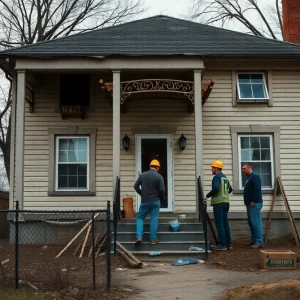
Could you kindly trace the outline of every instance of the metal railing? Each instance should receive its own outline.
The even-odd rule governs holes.
[[[206,259],[208,259],[208,242],[207,223],[207,209],[206,202],[204,199],[203,187],[202,185],[201,178],[199,175],[198,180],[198,210],[199,222],[202,222],[203,229],[204,235],[205,245],[205,249]]]
[[[118,221],[119,221],[121,217],[120,216],[120,179],[117,175],[116,182],[114,192],[113,208],[114,226],[114,254],[118,253],[117,252],[117,239],[118,225]]]

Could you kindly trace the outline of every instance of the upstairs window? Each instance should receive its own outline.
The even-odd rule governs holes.
[[[60,76],[60,105],[79,105],[87,107],[91,106],[90,105],[90,75],[86,74],[65,74]]]
[[[56,191],[89,191],[89,137],[62,137],[56,137]]]
[[[264,73],[238,73],[237,75],[237,79],[238,101],[241,102],[267,102],[269,98],[268,93],[266,82],[266,77]]]

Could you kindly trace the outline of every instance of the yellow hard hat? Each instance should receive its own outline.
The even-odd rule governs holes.
[[[150,166],[154,166],[161,167],[159,161],[155,159],[154,159],[150,162]]]
[[[214,160],[210,166],[211,167],[217,167],[215,168],[223,169],[223,165],[222,161],[218,160],[215,160],[215,162]]]

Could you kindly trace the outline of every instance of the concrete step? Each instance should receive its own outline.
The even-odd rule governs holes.
[[[133,251],[137,252],[146,251],[148,252],[153,251],[188,251],[189,247],[192,246],[199,247],[203,249],[205,249],[205,242],[203,241],[184,241],[160,242],[159,244],[153,245],[149,245],[151,244],[147,241],[142,242],[139,246],[134,246],[134,242],[130,242],[124,241],[126,242],[122,242],[122,244],[125,248],[131,252]],[[112,242],[112,248],[113,246],[113,240]]]
[[[162,242],[169,242],[176,241],[180,242],[189,241],[200,241],[204,240],[204,235],[202,231],[178,231],[180,232],[159,231],[157,234],[158,239]],[[136,233],[134,232],[118,232],[118,241],[122,243],[123,242],[135,242],[136,238]],[[144,232],[144,241],[149,240],[149,232]]]
[[[161,251],[161,254],[158,256],[150,256],[148,251],[132,251],[131,253],[137,257],[137,258],[143,262],[171,262],[175,261],[180,258],[185,257],[190,257],[201,260],[205,260],[210,258],[211,256],[211,251],[208,250],[207,256],[205,252],[206,251]]]
[[[180,227],[180,232],[189,231],[197,231],[195,232],[203,231],[203,225],[200,223],[180,223],[179,221]],[[123,232],[135,232],[136,228],[136,223],[134,222],[131,223],[127,222],[123,222],[123,220],[119,223],[118,228],[118,233]],[[169,223],[159,223],[158,226],[158,232],[167,232],[167,231],[171,233],[170,227]],[[150,224],[146,222],[144,225],[144,231],[148,231],[149,233],[150,228]]]

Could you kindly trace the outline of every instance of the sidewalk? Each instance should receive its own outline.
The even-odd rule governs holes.
[[[269,282],[288,279],[300,279],[300,270],[290,271],[277,271],[267,272],[263,271],[257,272],[240,272],[218,269],[202,264],[190,265],[177,267],[173,266],[169,263],[160,263],[146,262],[147,265],[141,269],[130,269],[123,271],[114,271],[113,278],[124,284],[139,289],[141,292],[137,295],[126,298],[133,300],[141,299],[148,300],[158,299],[167,300],[211,300],[216,299],[228,289],[235,286],[246,285],[258,282]]]

